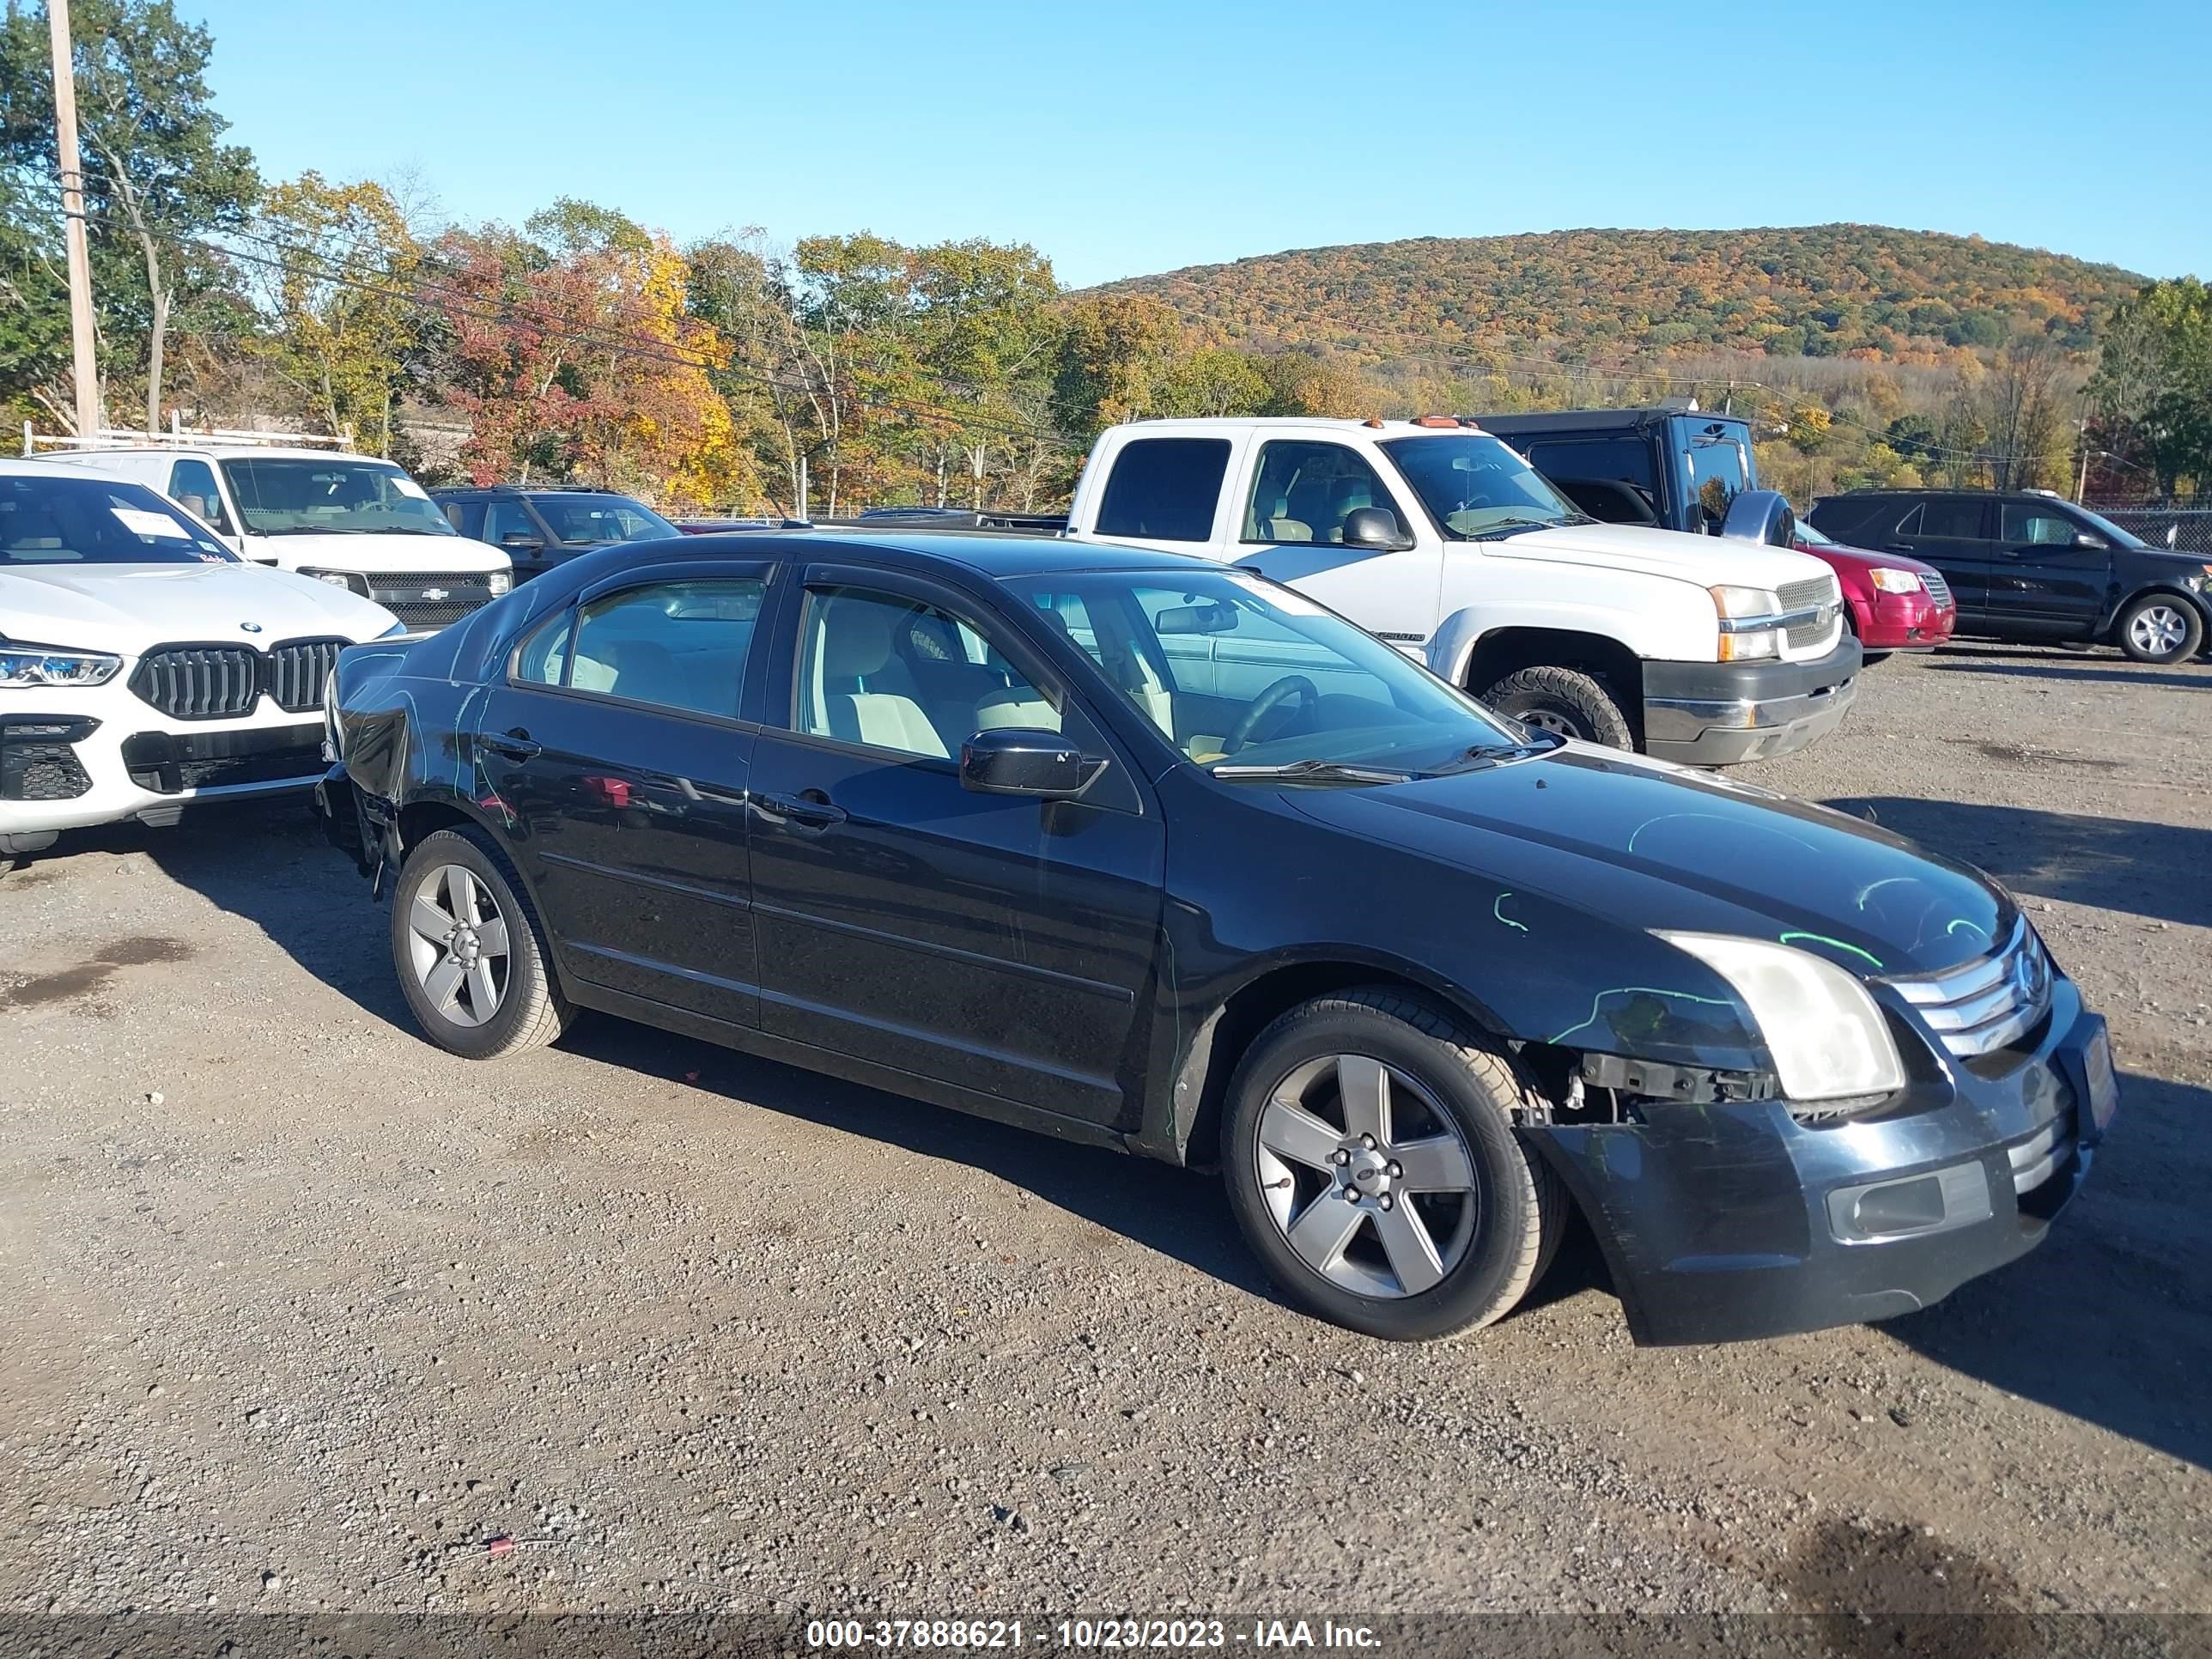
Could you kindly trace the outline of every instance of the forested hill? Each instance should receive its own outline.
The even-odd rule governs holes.
[[[1431,238],[1295,251],[1130,279],[1108,287],[1157,295],[1196,331],[1222,343],[1254,348],[1329,347],[1372,362],[1471,346],[1572,352],[1752,349],[1779,356],[1855,354],[1897,361],[1941,362],[1963,348],[1996,344],[2021,323],[2041,327],[2056,316],[2068,345],[2087,345],[2102,318],[2144,280],[2116,267],[1979,239],[1873,226],[1838,225],[1733,231],[1587,230],[1468,239]]]

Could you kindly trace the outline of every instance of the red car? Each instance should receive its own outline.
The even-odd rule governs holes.
[[[1904,555],[1869,551],[1835,542],[1801,518],[1796,522],[1796,549],[1823,561],[1836,571],[1847,609],[1847,617],[1870,664],[1897,650],[1927,650],[1950,639],[1956,622],[1956,605],[1943,574],[1930,566]]]

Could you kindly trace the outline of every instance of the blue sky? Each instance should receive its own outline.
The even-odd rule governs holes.
[[[779,240],[863,228],[911,243],[977,234],[1035,244],[1069,285],[1291,248],[1421,235],[1475,235],[1594,225],[1705,228],[1864,221],[2016,240],[2160,276],[2212,273],[2212,92],[2193,85],[2212,51],[2212,3],[2031,0],[1650,4],[1407,0],[1116,0],[1116,3],[741,0],[179,0],[214,31],[217,103],[274,178],[313,167],[335,179],[416,172],[452,218],[518,220],[562,194],[612,205],[681,240],[755,224]]]

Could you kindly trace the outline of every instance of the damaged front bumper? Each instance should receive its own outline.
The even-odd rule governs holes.
[[[1656,1345],[1719,1342],[1785,1334],[1911,1313],[2032,1249],[2080,1186],[2118,1100],[2105,1024],[2065,979],[2057,980],[2042,1036],[2023,1061],[2000,1078],[1949,1060],[1879,1119],[1801,1124],[1783,1102],[1653,1106],[1644,1123],[1536,1126],[1528,1132],[1568,1186],[1599,1239],[1636,1340]]]

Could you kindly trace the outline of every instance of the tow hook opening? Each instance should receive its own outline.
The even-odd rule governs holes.
[[[1548,1110],[1545,1121],[1562,1124],[1631,1124],[1645,1122],[1650,1110],[1672,1106],[1749,1103],[1780,1099],[1779,1082],[1771,1073],[1684,1066],[1621,1055],[1577,1050],[1544,1042],[1522,1043],[1518,1058],[1538,1084]],[[1845,1109],[1855,1109],[1859,1103],[1833,1103]]]

